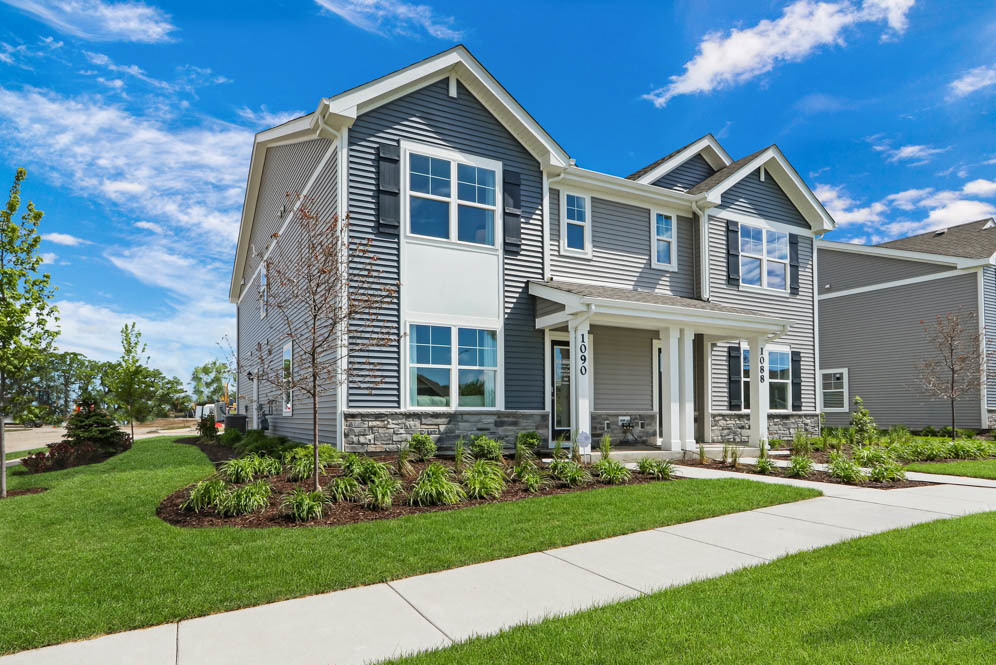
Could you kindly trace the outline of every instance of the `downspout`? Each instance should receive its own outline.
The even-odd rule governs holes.
[[[700,285],[700,296],[703,301],[710,301],[710,296],[709,269],[708,260],[709,256],[708,251],[708,211],[700,209],[697,201],[692,200],[691,205],[691,210],[699,216],[699,263]]]

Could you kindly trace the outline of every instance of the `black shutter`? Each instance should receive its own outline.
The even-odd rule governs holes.
[[[740,252],[739,248],[740,242],[739,223],[732,221],[727,221],[727,248],[728,270],[728,284],[732,286],[740,286]]]
[[[800,291],[799,276],[800,269],[799,254],[799,236],[794,234],[789,234],[789,255],[790,277],[790,292],[797,295]]]
[[[521,246],[521,179],[519,173],[503,169],[503,216],[504,244],[506,248],[518,250]]]
[[[794,411],[802,411],[802,363],[800,351],[791,351],[791,377],[792,399],[791,409]]]
[[[378,150],[378,231],[398,234],[400,225],[400,183],[401,171],[399,146],[394,144],[380,144]]]
[[[739,411],[743,409],[742,388],[743,390],[742,377],[742,361],[741,348],[738,346],[730,346],[728,349],[728,402],[729,410],[734,411]]]

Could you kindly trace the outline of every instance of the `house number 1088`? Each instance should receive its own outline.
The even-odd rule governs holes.
[[[761,384],[765,383],[766,374],[765,355],[762,348],[761,351],[758,355],[759,373],[759,379]]]
[[[587,374],[587,351],[588,351],[586,338],[586,334],[582,333],[580,336],[578,349],[579,355],[579,373],[583,376]]]

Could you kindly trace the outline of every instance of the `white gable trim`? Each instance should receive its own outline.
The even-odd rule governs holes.
[[[944,255],[885,247],[863,245],[836,241],[818,240],[816,245],[818,250],[844,252],[904,260],[930,263],[944,265],[948,265],[958,268],[966,268],[984,265],[996,264],[996,254],[990,257],[980,259],[956,257]]]
[[[637,179],[635,182],[651,184],[690,159],[700,153],[713,169],[718,171],[732,163],[731,157],[713,136],[709,134],[666,161],[651,171]]]
[[[777,147],[771,146],[731,175],[703,194],[704,201],[713,206],[722,203],[722,194],[753,171],[764,166],[767,174],[772,177],[807,221],[815,233],[824,233],[835,228],[837,224]]]

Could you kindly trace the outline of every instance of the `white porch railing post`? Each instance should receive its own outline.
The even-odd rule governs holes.
[[[678,349],[679,413],[679,436],[683,450],[693,450],[695,446],[694,417],[694,380],[693,349],[694,331],[689,328],[681,328]]]
[[[591,407],[590,384],[591,357],[590,324],[586,317],[579,320],[572,320],[569,325],[572,346],[570,354],[572,370],[572,396],[574,400],[572,412],[574,432],[577,437],[581,454],[588,455],[591,451]]]
[[[681,430],[679,364],[679,345],[678,330],[670,327],[660,329],[660,334],[663,364],[662,368],[661,391],[662,424],[661,439],[662,448],[668,450],[680,450],[682,446]]]
[[[750,367],[750,434],[749,441],[751,446],[758,446],[761,441],[768,441],[768,419],[769,391],[767,383],[767,364],[763,345],[766,339],[759,337],[749,339]]]

